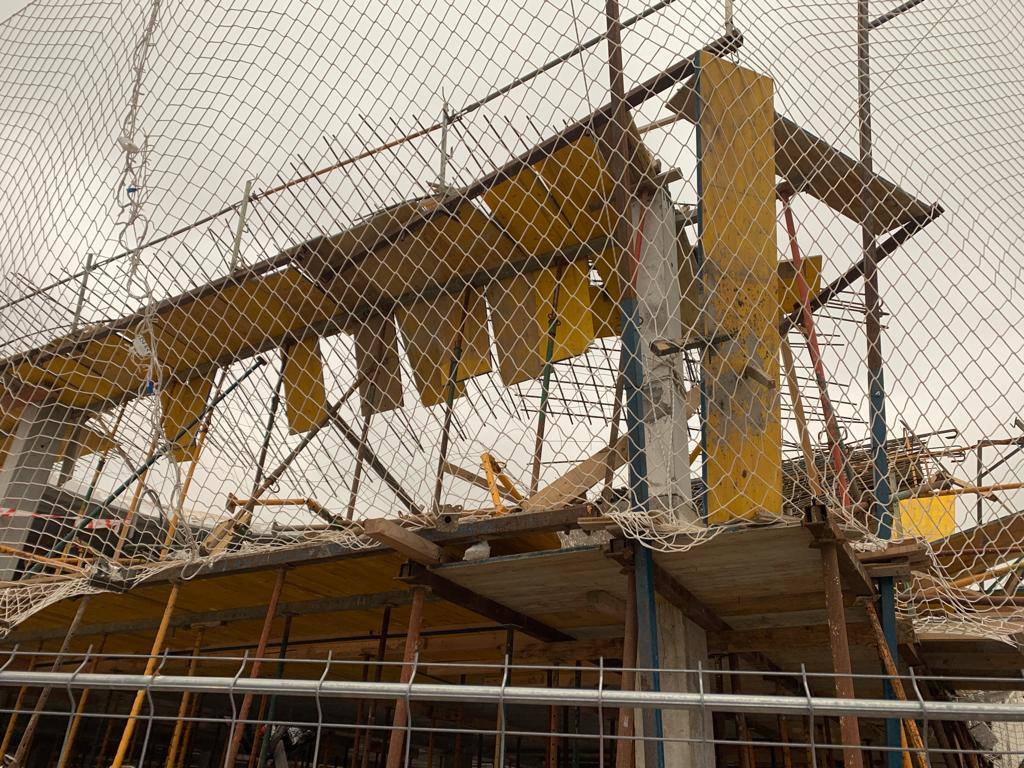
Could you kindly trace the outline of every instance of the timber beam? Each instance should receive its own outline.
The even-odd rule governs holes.
[[[662,598],[675,607],[688,619],[707,632],[725,632],[731,630],[730,626],[662,567],[654,562],[654,588]],[[632,567],[633,553],[631,548],[623,539],[614,539],[609,543],[606,555],[624,567]]]
[[[373,519],[365,522],[363,526],[363,533],[374,540],[417,563],[428,566],[441,564],[449,559],[439,545],[390,519]]]
[[[442,514],[442,518],[450,515],[453,529],[429,528],[417,532],[422,538],[440,545],[467,543],[533,533],[545,533],[577,529],[579,519],[597,514],[593,504],[581,504],[557,510],[519,513],[492,517],[462,523],[458,521],[458,515],[451,513]],[[268,569],[284,565],[300,563],[304,566],[330,561],[376,555],[385,549],[361,548],[353,549],[340,542],[320,542],[292,548],[285,548],[250,554],[227,554],[201,566],[198,573],[190,573],[190,580]],[[137,583],[136,586],[148,586],[175,580],[187,569],[194,570],[196,566],[183,564],[178,567],[167,568]]]
[[[575,638],[559,630],[447,579],[419,564],[411,561],[403,564],[398,578],[407,584],[426,587],[437,597],[503,625],[513,627],[528,635],[545,642],[560,642],[571,641]]]

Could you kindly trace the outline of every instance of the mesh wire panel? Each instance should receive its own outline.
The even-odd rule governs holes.
[[[543,512],[584,503],[651,548],[685,550],[737,525],[797,525],[819,503],[862,550],[917,540],[911,578],[898,580],[899,608],[920,625],[1007,638],[1020,629],[1019,570],[1024,549],[1020,496],[1022,322],[1020,288],[1021,12],[1016,3],[925,0],[887,19],[896,3],[628,2],[621,9],[622,86],[614,86],[603,4],[172,2],[33,3],[0,26],[1,169],[0,490],[4,619],[13,623],[51,601],[97,588],[104,573],[125,580],[238,552],[332,540],[369,547],[362,521],[389,516],[411,527],[433,526],[441,513],[466,517]]]

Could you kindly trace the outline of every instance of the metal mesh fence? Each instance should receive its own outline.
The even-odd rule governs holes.
[[[3,617],[10,625],[48,603],[187,562],[196,566],[231,553],[329,540],[368,547],[363,521],[388,516],[410,527],[435,526],[441,516],[484,517],[584,504],[651,548],[687,549],[738,525],[795,525],[813,504],[823,504],[864,551],[917,540],[911,577],[896,581],[899,609],[922,626],[1010,639],[1020,628],[1019,576],[1024,528],[1019,506],[1021,355],[1019,172],[1022,168],[1020,10],[1016,2],[806,3],[627,3],[609,34],[604,6],[593,4],[152,2],[33,3],[0,26],[1,208],[0,397]]]

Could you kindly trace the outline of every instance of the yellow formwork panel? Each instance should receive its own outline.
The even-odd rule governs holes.
[[[459,207],[453,215],[440,215],[420,228],[397,239],[394,244],[382,248],[371,256],[356,260],[327,283],[329,295],[350,314],[383,301],[411,304],[422,300],[425,291],[445,292],[455,278],[464,278],[482,270],[492,270],[516,258],[525,259],[526,253],[516,254],[515,245],[486,215],[468,203]]]
[[[596,142],[590,135],[584,135],[581,139],[557,151],[539,163],[537,167],[538,172],[548,184],[552,194],[558,201],[564,217],[570,225],[575,242],[584,243],[599,237],[608,237],[613,233],[614,221],[610,204],[614,182]]]
[[[325,417],[327,405],[323,363],[319,347],[319,337],[311,337],[287,346],[283,351],[284,360],[283,369],[283,385],[287,419],[290,434],[303,433],[314,427]]]
[[[200,427],[199,423],[192,424],[203,412],[208,400],[212,387],[212,376],[203,376],[184,381],[173,381],[160,392],[164,436],[169,442],[174,441],[170,454],[173,460],[180,461],[195,460],[198,456],[195,443]],[[174,439],[187,426],[187,430],[178,440]]]
[[[760,511],[777,514],[782,506],[781,427],[776,387],[766,386],[747,373],[755,366],[773,382],[778,382],[779,308],[775,286],[777,281],[773,80],[702,52],[698,72],[701,205],[703,259],[701,277],[707,302],[705,335],[710,338],[728,333],[733,339],[706,353],[702,364],[708,405],[705,427],[705,464],[708,522],[712,524],[753,517]],[[765,301],[766,288],[772,300]]]
[[[374,414],[403,407],[404,402],[397,334],[394,318],[375,315],[356,327],[354,336],[356,352],[357,372],[360,377],[359,387],[361,402],[361,411],[364,418]]]
[[[494,216],[504,227],[526,253],[536,255],[551,253],[578,242],[570,229],[571,216],[564,218],[557,199],[553,197],[535,168],[530,166],[509,180],[495,186],[484,193],[482,197]]]
[[[779,276],[778,289],[779,304],[784,313],[789,313],[799,306],[801,301],[796,279],[796,270],[792,261],[779,262],[778,271]],[[810,256],[803,259],[801,265],[801,271],[808,287],[809,295],[812,297],[820,291],[821,281],[822,256]]]
[[[552,315],[556,320],[553,352],[551,360],[555,362],[583,354],[594,337],[593,321],[590,306],[590,293],[589,266],[587,261],[578,261],[563,267],[542,270],[535,274],[536,284],[539,300],[537,321],[544,330],[539,349],[542,359],[546,354],[548,339],[548,328]]]
[[[580,261],[562,267],[523,274],[493,284],[488,290],[500,375],[506,386],[537,378],[543,373],[549,339],[549,327],[553,316],[556,321],[551,363],[583,354],[594,337],[594,321],[592,316],[588,261]]]
[[[592,285],[590,287],[591,312],[595,338],[617,337],[621,332],[621,314],[616,304],[605,287]]]
[[[952,534],[956,529],[956,495],[939,495],[935,496],[900,500],[899,505],[899,517],[903,535],[918,537],[931,541],[944,538]]]
[[[444,294],[430,301],[422,302],[397,310],[396,315],[421,401],[426,407],[446,402],[450,377],[458,343],[461,338],[461,350],[455,371],[454,395],[459,398],[465,392],[464,381],[491,371],[486,311],[484,296],[474,289],[469,288],[457,295]]]

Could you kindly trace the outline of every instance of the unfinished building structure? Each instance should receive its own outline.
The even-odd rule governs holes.
[[[180,118],[157,84],[161,45],[185,19],[155,0],[137,20],[135,57],[116,135],[116,246],[87,258],[85,269],[9,300],[2,312],[27,317],[40,301],[65,313],[56,330],[41,321],[6,341],[0,367],[0,559],[6,656],[1,753],[16,766],[505,766],[754,766],[939,764],[975,768],[998,759],[979,722],[1024,719],[1024,710],[991,696],[1019,689],[1024,660],[1016,642],[1024,519],[1009,506],[1021,482],[991,478],[1012,468],[1022,436],[962,438],[941,419],[932,431],[887,402],[886,369],[914,373],[905,348],[888,349],[879,275],[959,206],[893,181],[873,159],[868,32],[918,10],[914,1],[872,20],[865,2],[847,4],[857,37],[857,154],[783,112],[777,81],[727,14],[725,34],[679,56],[682,35],[630,49],[621,36],[674,11],[665,1],[624,19],[610,2],[598,35],[536,69],[504,78],[434,124],[382,137],[367,118],[359,141],[325,140],[334,160],[310,166],[303,154],[281,180],[254,168],[240,201],[173,226],[160,201],[186,197],[191,138],[165,152],[157,125]],[[598,57],[597,109],[550,99],[567,61]],[[471,118],[510,96],[527,115],[524,125]],[[194,72],[185,63],[165,80],[167,93],[188,92]],[[652,56],[637,79],[623,63],[623,48]],[[910,336],[926,327],[912,311],[898,316]],[[976,479],[948,467],[974,453]],[[265,141],[281,148],[290,129],[270,126]],[[87,246],[88,213],[71,228]]]

